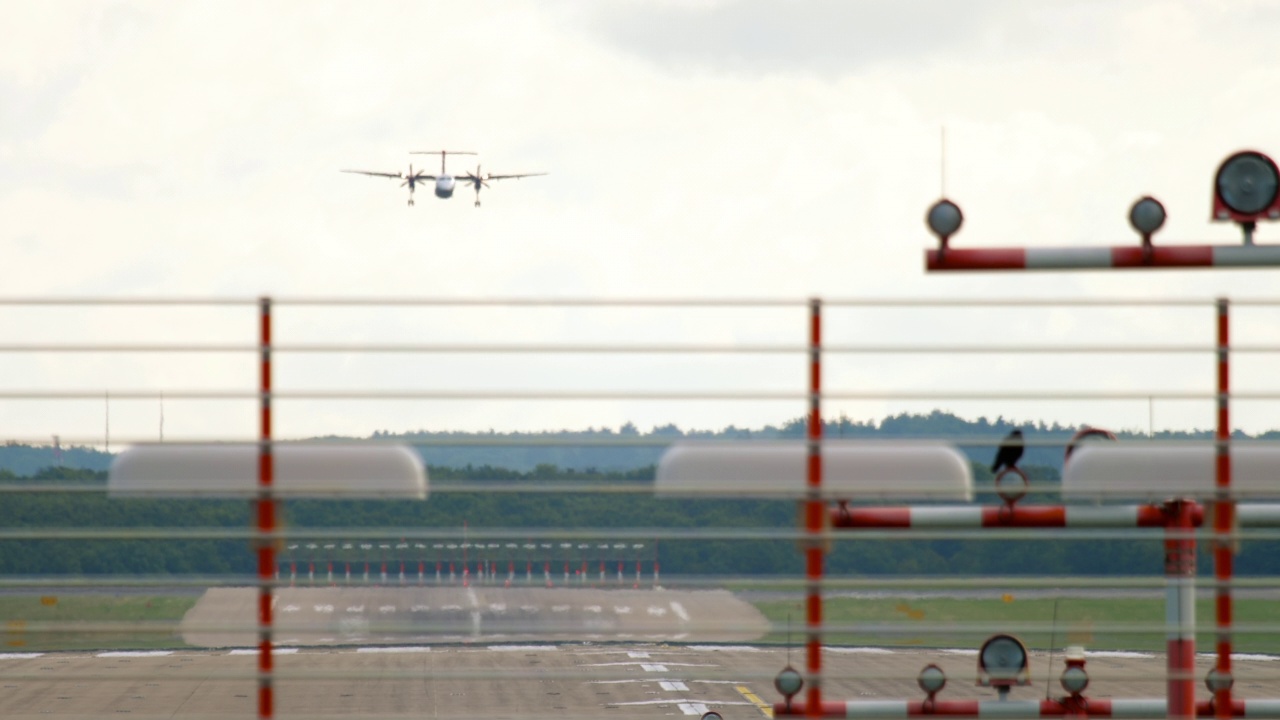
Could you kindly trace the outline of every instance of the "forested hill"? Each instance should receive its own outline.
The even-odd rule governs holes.
[[[377,440],[400,440],[417,446],[429,465],[459,467],[487,465],[526,473],[541,465],[553,465],[563,469],[625,471],[656,464],[667,444],[683,439],[735,440],[804,438],[805,420],[799,418],[780,424],[755,429],[687,430],[669,424],[643,432],[629,423],[618,429],[559,430],[531,433],[480,433],[424,430],[400,433],[377,431],[371,437]],[[1014,428],[1023,428],[1029,443],[1023,463],[1060,469],[1065,444],[1078,428],[1040,422],[1022,422],[1003,418],[967,420],[939,410],[926,415],[904,414],[887,417],[878,422],[840,418],[825,423],[825,438],[836,439],[944,438],[956,443],[972,460],[989,464],[1001,439]],[[0,448],[0,468],[21,475],[31,475],[55,463],[52,447],[8,444]],[[76,447],[62,450],[62,463],[65,467],[105,471],[113,455],[90,448]],[[1210,431],[1157,433],[1157,439],[1211,439]],[[1145,434],[1119,432],[1120,438],[1144,438]],[[1280,437],[1280,432],[1272,431],[1260,437]]]

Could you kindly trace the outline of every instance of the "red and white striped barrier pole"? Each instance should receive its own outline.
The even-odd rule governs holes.
[[[926,250],[925,269],[930,272],[953,271],[1006,271],[1175,268],[1270,267],[1280,266],[1280,246],[1248,245],[1221,246],[1217,245],[1154,246],[1148,251],[1141,246],[1040,248],[990,248]]]
[[[1162,528],[1166,526],[1168,519],[1164,505],[1087,506],[997,506],[848,507],[841,505],[828,510],[832,527],[847,530],[909,528],[944,528],[1077,527],[1081,528],[1134,527]],[[1203,509],[1195,503],[1188,503],[1192,523],[1198,527],[1203,518]]]
[[[857,718],[865,720],[885,720],[909,717],[939,716],[977,718],[1058,718],[1066,716],[1145,719],[1150,720],[1170,717],[1169,707],[1164,699],[1068,698],[1058,700],[947,700],[919,701],[897,700],[835,701],[822,703],[818,717],[835,718]],[[1230,711],[1227,717],[1280,718],[1280,700],[1238,700],[1229,705]],[[812,716],[808,704],[779,702],[773,705],[773,716]],[[1192,704],[1196,718],[1215,718],[1215,704],[1208,700]]]
[[[1168,717],[1172,719],[1191,718],[1195,713],[1195,591],[1196,545],[1191,502],[1175,499],[1168,504],[1169,523],[1166,527],[1165,547]]]
[[[1232,636],[1233,608],[1231,584],[1233,573],[1233,553],[1232,532],[1235,521],[1236,506],[1231,493],[1230,412],[1229,301],[1221,297],[1216,304],[1217,366],[1217,409],[1214,524],[1214,556],[1216,588],[1217,672],[1221,679],[1231,678],[1232,669]],[[1213,694],[1218,718],[1229,718],[1232,705],[1232,683],[1224,682]]]
[[[805,511],[807,539],[805,549],[806,587],[806,676],[808,717],[820,717],[822,706],[822,633],[823,611],[822,585],[824,558],[822,534],[824,530],[826,505],[822,497],[822,464],[821,443],[822,433],[821,400],[821,300],[814,297],[809,304],[809,401],[807,429],[806,507]]]
[[[259,630],[258,717],[273,718],[274,706],[272,676],[273,660],[272,647],[273,615],[273,576],[276,565],[276,540],[273,536],[276,530],[278,504],[273,495],[274,465],[272,441],[271,391],[272,387],[271,346],[271,298],[263,297],[260,301],[260,431],[258,469],[258,498],[256,502],[258,539],[258,574],[259,596],[258,621]]]

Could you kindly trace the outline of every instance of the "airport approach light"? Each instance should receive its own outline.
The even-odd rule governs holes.
[[[1164,206],[1156,198],[1149,196],[1145,196],[1136,200],[1129,211],[1129,220],[1134,229],[1142,236],[1144,244],[1149,245],[1151,236],[1161,228],[1166,220],[1167,216]]]
[[[963,223],[963,214],[958,205],[944,198],[937,201],[928,211],[926,217],[928,227],[939,239],[942,248],[946,249],[949,238],[959,230]]]
[[[718,712],[714,711],[707,711],[701,715],[700,720],[722,720],[722,716]]]
[[[1067,649],[1065,662],[1066,666],[1060,678],[1060,683],[1067,692],[1074,696],[1079,696],[1087,687],[1089,683],[1089,677],[1085,668],[1085,656],[1083,646],[1072,646]]]
[[[1280,268],[1280,245],[1254,245],[1253,236],[1258,220],[1280,220],[1280,170],[1270,158],[1260,152],[1249,150],[1233,154],[1219,166],[1214,182],[1212,220],[1239,223],[1244,234],[1243,245],[1192,244],[1153,246],[1151,238],[1164,224],[1167,214],[1161,203],[1153,197],[1143,196],[1130,208],[1129,221],[1142,238],[1140,246],[952,248],[948,242],[950,235],[959,230],[962,220],[959,207],[947,200],[940,200],[929,208],[926,217],[930,231],[939,238],[939,247],[925,251],[925,271],[1043,271],[1178,268]]]
[[[996,493],[1009,507],[1013,506],[1016,502],[1026,496],[1029,488],[1029,482],[1024,472],[1016,467],[1007,467],[997,474],[994,483]]]
[[[945,672],[936,664],[930,663],[923,668],[920,672],[917,679],[918,686],[928,695],[928,701],[933,701],[936,694],[942,690],[946,684],[946,679]]]
[[[1210,669],[1205,678],[1205,683],[1210,692],[1215,694],[1222,691],[1230,689],[1234,683],[1234,679],[1229,673],[1225,673],[1216,668]]]
[[[788,664],[775,678],[774,685],[776,690],[785,697],[788,705],[792,698],[800,692],[803,687],[804,682],[800,673]]]
[[[1227,158],[1218,169],[1215,180],[1213,220],[1232,221],[1243,224],[1266,220],[1280,219],[1280,174],[1275,163],[1264,154],[1254,151],[1241,151]]]
[[[978,659],[978,668],[979,672],[977,684],[984,687],[995,687],[1003,696],[1012,687],[1030,684],[1027,672],[1028,664],[1028,654],[1022,642],[1014,636],[1006,634],[996,634],[987,639],[980,648]]]

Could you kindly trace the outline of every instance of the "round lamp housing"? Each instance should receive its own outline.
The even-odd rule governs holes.
[[[1129,221],[1136,231],[1145,238],[1148,238],[1162,227],[1165,222],[1167,216],[1164,206],[1156,199],[1150,196],[1145,196],[1134,202],[1129,213]]]
[[[1222,672],[1216,668],[1210,669],[1205,678],[1205,682],[1206,686],[1211,693],[1215,693],[1227,690],[1233,686],[1234,680],[1230,674]]]
[[[1086,689],[1089,683],[1089,677],[1085,669],[1078,665],[1071,665],[1066,668],[1060,677],[1060,682],[1065,691],[1073,695],[1078,695]]]
[[[700,720],[722,720],[722,716],[718,712],[714,711],[707,711],[701,715]]]
[[[1254,151],[1242,151],[1229,156],[1220,166],[1215,177],[1213,211],[1213,220],[1243,223],[1254,223],[1260,220],[1280,220],[1280,171],[1274,161],[1262,153]]]
[[[987,639],[980,649],[978,657],[978,685],[986,687],[1006,688],[1030,684],[1028,672],[1028,654],[1024,645],[1018,638],[1007,634],[996,634]]]
[[[775,688],[780,694],[789,699],[799,693],[803,687],[804,681],[800,673],[790,666],[786,666],[775,678],[774,684]]]
[[[945,198],[938,201],[928,209],[926,220],[930,231],[944,241],[959,230],[963,222],[963,215],[958,205]]]
[[[931,697],[942,690],[945,686],[946,682],[945,672],[936,664],[930,663],[923,668],[917,678],[918,686]]]

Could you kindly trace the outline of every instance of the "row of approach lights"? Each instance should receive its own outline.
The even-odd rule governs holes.
[[[995,688],[1001,699],[1005,699],[1013,686],[1029,686],[1031,682],[1028,665],[1028,653],[1024,644],[1015,636],[1003,633],[990,636],[979,649],[977,686]],[[1064,669],[1060,677],[1060,685],[1072,698],[1080,698],[1089,684],[1089,676],[1085,669],[1085,656],[1083,647],[1073,646],[1067,649]],[[947,681],[945,673],[937,664],[930,663],[923,668],[917,678],[917,684],[927,695],[926,702],[932,703]],[[804,684],[801,674],[789,665],[775,677],[774,686],[790,706],[793,697],[799,694]],[[1232,687],[1233,679],[1215,669],[1210,670],[1205,679],[1206,686],[1213,694]]]
[[[1212,213],[1212,220],[1236,222],[1243,229],[1245,245],[1251,245],[1253,232],[1259,220],[1280,220],[1280,171],[1275,162],[1262,153],[1250,150],[1238,152],[1230,156],[1219,166],[1215,180]],[[1145,196],[1135,202],[1129,211],[1129,221],[1142,238],[1144,248],[1151,249],[1151,236],[1162,227],[1166,219],[1165,207],[1155,197]],[[928,227],[939,238],[941,251],[948,249],[949,238],[960,230],[963,221],[963,215],[958,205],[944,197],[929,208],[926,218]]]

